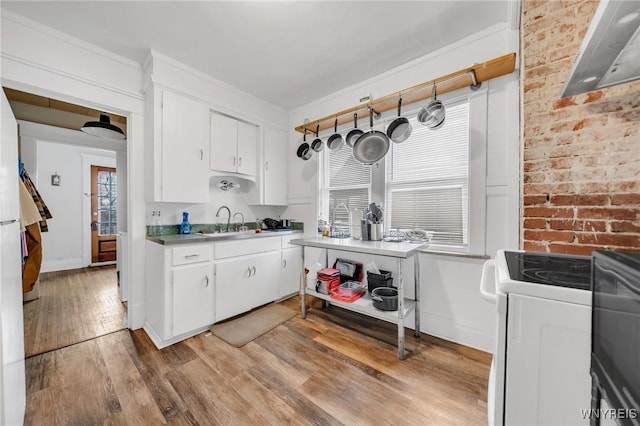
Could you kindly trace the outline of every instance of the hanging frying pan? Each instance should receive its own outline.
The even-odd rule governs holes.
[[[366,165],[371,165],[377,162],[383,158],[389,150],[390,144],[388,137],[384,132],[374,130],[373,125],[373,109],[369,106],[370,116],[370,130],[362,134],[356,141],[353,148],[353,155],[356,160]]]
[[[417,120],[422,124],[433,130],[440,128],[444,124],[445,118],[445,107],[441,101],[437,100],[436,86],[434,83],[433,92],[433,100],[427,105],[422,107],[417,116]]]
[[[386,133],[389,138],[395,143],[400,143],[406,141],[410,136],[412,132],[412,127],[409,121],[406,117],[401,117],[401,109],[402,97],[400,97],[398,103],[398,114],[397,118],[392,121],[387,128]]]
[[[327,147],[331,150],[337,150],[341,148],[344,144],[344,140],[341,134],[337,132],[337,128],[338,120],[336,117],[334,127],[334,134],[331,135],[327,141]]]
[[[316,129],[315,136],[316,136],[314,140],[313,140],[311,144],[311,148],[316,152],[320,152],[323,150],[324,146],[322,139],[318,136],[319,128],[319,124],[318,124]]]
[[[310,146],[306,141],[306,127],[304,130],[303,143],[298,147],[297,152],[297,156],[302,159],[306,160],[310,159],[312,155],[312,151]]]
[[[359,129],[357,126],[357,113],[354,113],[354,128],[349,131],[346,136],[345,139],[346,144],[350,147],[353,148],[354,145],[359,136],[363,134],[363,130]]]

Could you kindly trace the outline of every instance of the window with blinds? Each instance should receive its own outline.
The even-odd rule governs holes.
[[[323,213],[332,221],[348,223],[349,219],[348,212],[344,209],[335,209],[341,204],[345,204],[348,210],[356,208],[364,209],[368,204],[371,181],[371,172],[370,167],[364,166],[353,158],[352,151],[347,145],[339,150],[325,150],[324,160],[325,164],[324,192],[329,209]],[[334,210],[337,216],[334,217]]]
[[[469,169],[469,102],[465,101],[446,105],[446,122],[439,130],[431,130],[417,122],[415,115],[409,116],[413,129],[411,137],[403,143],[393,145],[387,157],[386,219],[391,229],[400,229],[405,230],[415,228],[434,231],[433,244],[453,246],[468,246],[468,221],[469,199],[468,193]]]

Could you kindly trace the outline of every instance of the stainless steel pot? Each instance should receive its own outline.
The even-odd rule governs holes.
[[[338,120],[336,117],[334,125],[334,134],[333,134],[329,137],[327,141],[327,145],[328,149],[333,150],[337,150],[341,149],[344,144],[344,140],[341,134],[337,132],[337,128]]]
[[[376,287],[371,293],[371,297],[373,302],[373,306],[378,309],[385,311],[398,311],[398,292],[397,288],[393,287]]]
[[[398,106],[397,108],[398,114],[397,118],[392,121],[387,128],[386,135],[395,143],[400,143],[406,141],[410,136],[412,132],[412,127],[409,121],[406,117],[401,117],[401,108],[402,98],[400,97],[398,102]]]
[[[345,141],[348,146],[352,148],[359,137],[360,136],[364,133],[363,130],[362,130],[357,127],[357,113],[354,113],[354,128],[350,130],[347,134],[345,138]]]
[[[422,124],[432,130],[438,129],[444,124],[445,118],[445,108],[442,102],[437,99],[436,85],[434,83],[433,94],[433,98],[431,102],[425,106],[422,107],[417,116],[417,120]]]
[[[380,131],[374,130],[373,125],[373,109],[369,107],[370,113],[370,130],[359,136],[354,145],[353,150],[353,155],[356,160],[366,165],[371,165],[379,161],[385,156],[389,149],[390,145],[389,139],[385,133]]]

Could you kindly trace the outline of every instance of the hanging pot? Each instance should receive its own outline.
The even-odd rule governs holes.
[[[297,150],[297,156],[302,159],[306,160],[310,159],[312,155],[312,151],[310,146],[306,141],[306,129],[305,127],[303,139],[303,143],[301,144]]]
[[[366,165],[371,165],[377,162],[383,158],[389,150],[390,144],[388,137],[384,132],[374,130],[373,125],[373,109],[369,106],[370,116],[370,130],[359,136],[354,145],[353,150],[353,155],[356,160]]]
[[[315,135],[316,136],[314,140],[313,140],[311,144],[311,148],[316,152],[320,152],[323,150],[324,146],[322,139],[318,136],[319,130],[319,125],[318,123]]]
[[[434,83],[433,92],[433,100],[427,105],[422,107],[417,116],[417,120],[422,124],[432,130],[438,129],[444,124],[445,118],[445,108],[442,102],[437,99],[436,85]]]
[[[336,117],[334,127],[334,134],[331,135],[327,141],[327,143],[328,149],[333,150],[337,150],[341,149],[344,144],[344,140],[341,134],[337,132],[337,128],[338,120]]]
[[[400,143],[406,141],[410,136],[412,132],[412,127],[409,121],[406,117],[401,117],[401,107],[402,99],[400,96],[398,103],[398,114],[397,118],[392,121],[387,128],[386,135],[395,143]]]
[[[354,128],[349,131],[346,136],[345,139],[346,144],[350,147],[353,148],[354,145],[359,136],[363,134],[363,130],[357,128],[357,113],[354,113]]]

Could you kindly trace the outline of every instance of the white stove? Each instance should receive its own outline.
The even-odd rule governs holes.
[[[499,250],[495,258],[485,263],[480,287],[483,297],[496,305],[497,315],[496,343],[489,381],[488,412],[490,425],[522,425],[526,424],[573,425],[588,424],[589,420],[581,410],[589,410],[591,381],[589,376],[591,301],[591,257],[558,254]],[[496,281],[491,285],[492,276]]]

